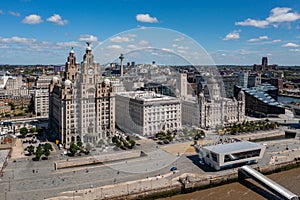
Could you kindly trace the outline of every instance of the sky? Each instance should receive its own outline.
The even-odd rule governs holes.
[[[177,54],[185,60],[198,57],[198,61],[193,60],[190,62],[197,64],[208,64],[200,58],[204,55],[210,58],[212,63],[228,65],[250,65],[261,63],[261,56],[267,56],[270,64],[287,65],[300,65],[300,0],[237,0],[223,1],[211,0],[207,1],[191,0],[91,0],[87,1],[81,0],[0,0],[0,64],[64,64],[71,48],[76,52],[77,61],[81,62],[87,41],[93,47],[96,52],[95,56],[100,62],[105,53],[117,58],[122,53],[132,52],[142,48],[149,48],[163,50]],[[196,49],[187,45],[188,41],[200,47]],[[186,41],[185,46],[175,42]],[[160,50],[155,53],[160,55]]]

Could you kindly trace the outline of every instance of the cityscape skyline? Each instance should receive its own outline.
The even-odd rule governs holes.
[[[93,48],[109,40],[111,44],[104,47],[116,50],[116,59],[119,55],[119,52],[126,48],[132,48],[134,44],[126,44],[133,41],[134,37],[119,36],[118,34],[135,28],[144,29],[151,27],[158,27],[177,31],[193,39],[204,48],[216,64],[252,65],[260,63],[260,58],[264,56],[268,57],[271,64],[286,65],[299,65],[300,43],[300,16],[299,12],[300,6],[296,0],[290,1],[277,0],[272,2],[246,1],[242,4],[238,1],[223,2],[219,1],[206,2],[190,1],[186,3],[182,1],[162,1],[158,2],[149,0],[141,1],[132,0],[104,1],[90,1],[86,4],[82,1],[71,2],[65,1],[49,1],[25,0],[11,1],[5,0],[0,2],[0,24],[4,27],[0,34],[0,64],[62,64],[65,60],[59,56],[68,52],[73,46],[76,54],[81,55],[85,48],[85,42],[91,42]],[[173,50],[182,51],[189,50],[187,46],[174,45]],[[148,40],[135,40],[144,47],[151,46]],[[158,43],[164,46],[164,37],[154,36]]]

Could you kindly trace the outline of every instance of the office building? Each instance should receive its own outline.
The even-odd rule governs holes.
[[[134,92],[128,92],[118,93],[116,96],[116,125],[123,130],[127,132],[138,134],[145,136],[153,136],[157,133],[161,131],[173,130],[177,129],[181,129],[181,105],[179,100],[173,97],[157,94],[155,92],[143,91],[136,91]]]
[[[72,50],[69,55],[65,67],[64,77],[61,79],[57,77],[53,77],[49,88],[49,129],[55,134],[57,134],[60,141],[65,147],[69,147],[70,143],[80,140],[86,143],[91,143],[96,144],[102,139],[106,139],[115,133],[115,119],[114,104],[115,106],[114,93],[112,83],[107,79],[103,79],[99,70],[100,68],[99,64],[94,62],[94,56],[91,47],[87,46],[81,65],[76,62],[75,52]]]

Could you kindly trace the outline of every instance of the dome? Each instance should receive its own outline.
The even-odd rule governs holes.
[[[85,49],[87,50],[91,50],[93,49],[89,46]]]
[[[104,82],[106,85],[110,84],[110,80],[109,79],[105,79]]]
[[[58,77],[54,76],[52,79],[53,84],[54,83],[58,83],[59,79]]]
[[[72,49],[70,52],[70,54],[74,54],[75,53]]]
[[[67,79],[67,81],[66,79],[64,83],[65,85],[66,86],[71,86],[72,82],[71,81]]]

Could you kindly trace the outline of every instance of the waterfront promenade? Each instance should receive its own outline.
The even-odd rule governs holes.
[[[186,143],[186,149],[183,143],[177,143],[163,146],[157,145],[154,141],[146,139],[139,141],[140,145],[136,150],[145,152],[146,156],[101,164],[66,168],[55,170],[54,165],[55,162],[66,162],[69,157],[62,155],[62,151],[56,151],[50,156],[48,160],[32,161],[31,157],[13,157],[8,160],[8,164],[0,181],[0,199],[73,199],[85,199],[89,198],[100,199],[116,196],[130,195],[132,197],[136,195],[144,195],[149,194],[154,191],[161,191],[170,190],[182,187],[182,183],[178,180],[186,180],[192,183],[205,182],[209,184],[211,179],[216,179],[221,176],[225,176],[236,172],[235,168],[221,171],[214,171],[206,165],[200,165],[198,156],[189,149],[190,143]],[[276,140],[262,143],[268,146],[264,158],[256,165],[260,167],[276,166],[282,162],[292,161],[295,158],[300,155],[300,140],[290,139]],[[216,133],[209,133],[207,136],[207,141],[212,141],[219,137]],[[172,166],[176,166],[178,170],[174,173],[169,170]],[[179,145],[180,154],[176,154],[176,145]],[[84,155],[75,159],[86,159]],[[96,157],[101,152],[93,152]],[[258,132],[257,135],[263,135]]]

